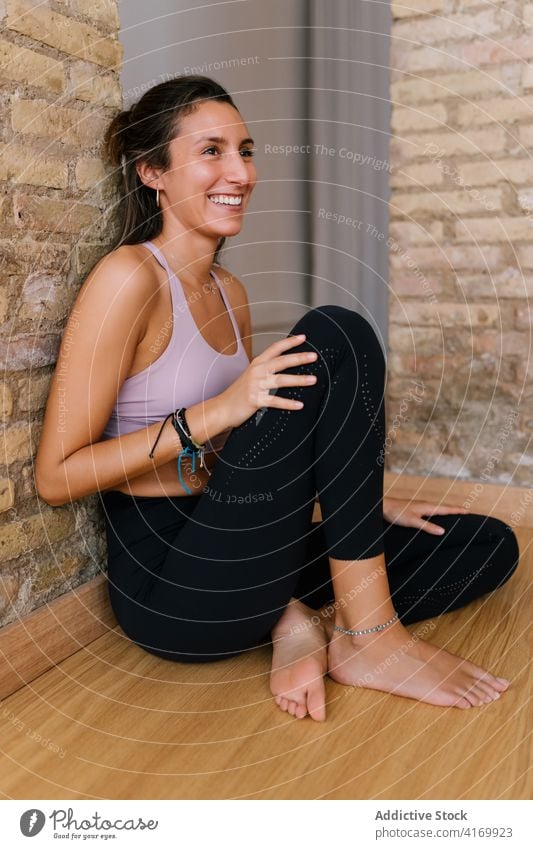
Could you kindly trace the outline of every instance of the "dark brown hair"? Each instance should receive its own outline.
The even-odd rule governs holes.
[[[179,134],[180,120],[195,110],[202,101],[211,100],[227,103],[237,109],[231,97],[223,87],[211,78],[200,75],[184,75],[175,77],[151,88],[129,109],[118,113],[108,127],[104,137],[103,156],[110,164],[122,170],[122,192],[119,211],[121,230],[116,247],[125,244],[135,244],[155,238],[161,231],[163,223],[161,210],[156,206],[156,191],[142,183],[136,169],[136,161],[144,161],[153,167],[170,168],[169,142]],[[214,258],[215,263],[226,239],[222,238],[218,243]]]

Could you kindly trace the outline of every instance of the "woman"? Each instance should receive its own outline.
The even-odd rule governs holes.
[[[324,674],[346,685],[371,687],[442,706],[469,708],[497,699],[510,682],[413,636],[404,625],[462,606],[503,584],[517,567],[518,551],[514,534],[504,523],[455,508],[383,499],[384,393],[385,369],[383,354],[370,324],[355,312],[329,304],[307,311],[290,332],[252,360],[250,314],[244,285],[215,263],[225,238],[238,234],[256,181],[252,139],[231,97],[216,82],[201,76],[185,76],[154,86],[132,109],[114,118],[105,141],[108,158],[123,171],[122,231],[117,247],[97,264],[81,288],[66,329],[70,346],[62,346],[50,392],[36,464],[38,492],[52,506],[101,491],[106,518],[110,601],[124,633],[145,650],[174,661],[203,662],[226,658],[260,645],[273,644],[271,690],[280,708],[299,718],[325,719]],[[323,522],[311,524],[317,490]],[[438,514],[438,523],[422,518]]]

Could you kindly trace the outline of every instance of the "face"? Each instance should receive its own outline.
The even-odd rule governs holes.
[[[253,141],[238,111],[229,104],[206,100],[181,122],[179,136],[172,140],[169,146],[170,168],[150,185],[159,186],[161,208],[180,222],[189,231],[220,238],[237,234],[241,229],[244,212],[256,182],[256,169],[253,160]]]

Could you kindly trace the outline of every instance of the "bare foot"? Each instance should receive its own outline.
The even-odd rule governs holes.
[[[298,718],[302,718],[308,714],[315,720],[324,721],[326,717],[324,676],[327,672],[327,636],[316,612],[298,600],[292,599],[271,633],[273,648],[272,669],[270,679],[270,687],[275,700],[281,709]]]
[[[328,675],[339,683],[376,689],[440,706],[454,706],[460,708],[468,708],[493,701],[509,686],[509,681],[495,676],[472,663],[420,639],[410,633],[398,620],[382,632],[353,637],[333,629],[333,621],[325,621],[324,625],[330,639],[328,650]],[[347,625],[342,622],[337,622],[341,627],[357,629],[357,625]]]

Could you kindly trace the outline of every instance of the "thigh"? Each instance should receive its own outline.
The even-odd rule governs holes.
[[[265,517],[235,504],[226,511],[214,507],[207,495],[187,497],[134,499],[121,493],[111,493],[104,496],[108,542],[108,573],[110,600],[119,624],[130,639],[146,650],[169,659],[186,662],[202,662],[221,659],[270,642],[270,631],[281,615],[291,597],[298,578],[297,564],[304,558],[305,534],[298,534],[299,522],[288,516],[274,531]],[[302,520],[306,528],[310,525],[313,505],[311,501]]]
[[[301,530],[310,524],[313,504],[296,509],[287,505],[287,515],[281,520],[269,518],[265,511],[246,509],[241,506],[221,510],[219,505],[215,508],[204,495],[199,501],[186,524],[177,532],[161,565],[158,579],[150,589],[149,604],[163,619],[168,635],[167,641],[197,657],[202,655],[207,659],[221,658],[270,642],[270,631],[281,616],[292,595],[298,579],[298,564],[304,559],[305,535]]]

